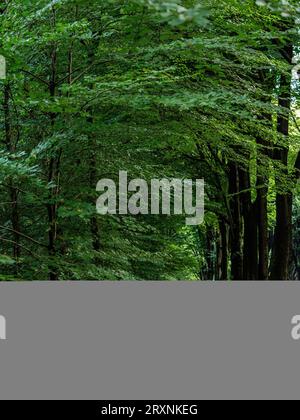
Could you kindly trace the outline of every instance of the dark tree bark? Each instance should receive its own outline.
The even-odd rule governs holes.
[[[257,214],[258,236],[258,250],[259,254],[258,271],[258,280],[268,280],[269,276],[269,230],[268,207],[269,179],[268,171],[269,163],[269,158],[271,157],[270,148],[270,143],[266,137],[267,135],[259,132],[256,138],[258,152],[262,156],[261,159],[257,159],[257,198],[256,202]],[[258,79],[264,88],[265,95],[259,99],[270,105],[272,102],[272,94],[276,85],[276,79],[274,73],[271,69],[266,70],[259,70]],[[273,129],[273,118],[271,113],[263,113],[259,118],[264,125],[271,130]]]
[[[268,188],[264,186],[258,188],[257,193],[256,209],[257,208],[256,218],[258,226],[258,245],[259,256],[258,267],[258,275],[257,280],[268,280],[269,274],[269,246],[268,223],[268,208],[267,204]],[[258,177],[258,183],[262,182],[265,183],[265,179]]]
[[[239,170],[240,183],[242,208],[242,212],[244,224],[243,258],[243,280],[257,280],[258,272],[258,241],[257,218],[257,208],[256,203],[252,203],[250,175],[249,170]]]
[[[295,176],[297,182],[300,178],[300,151],[297,156],[296,162],[295,165]]]

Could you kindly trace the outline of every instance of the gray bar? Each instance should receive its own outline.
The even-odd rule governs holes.
[[[0,399],[179,399],[184,400],[201,399],[298,399],[300,395],[300,341],[294,341],[291,335],[293,315],[300,314],[300,283],[247,282],[235,283],[142,282],[52,283],[0,283],[0,314],[6,318],[7,328],[7,340],[0,340]]]

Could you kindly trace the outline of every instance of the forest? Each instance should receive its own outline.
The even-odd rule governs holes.
[[[300,280],[300,198],[299,189],[300,167],[300,11],[298,0],[0,0],[0,55],[6,63],[6,76],[0,79],[0,281],[67,280],[180,280],[191,281]],[[150,180],[154,178],[205,179],[205,220],[197,226],[186,226],[184,215],[100,215],[96,213],[97,183],[102,178],[117,179],[119,171],[127,171],[130,177]]]

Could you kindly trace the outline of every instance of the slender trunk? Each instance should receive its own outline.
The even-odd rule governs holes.
[[[11,202],[11,215],[10,217],[12,226],[13,234],[13,257],[16,262],[15,267],[17,275],[18,269],[18,262],[21,256],[20,233],[20,221],[18,203],[18,191],[14,184],[12,178],[9,182],[9,194]],[[12,135],[11,121],[10,110],[10,88],[9,83],[5,83],[4,90],[4,105],[3,103],[4,111],[5,137],[5,142],[8,153],[14,153],[16,150],[16,146],[13,140]]]
[[[259,237],[259,245],[258,250],[259,254],[258,271],[258,280],[268,280],[269,276],[269,233],[268,210],[268,194],[269,190],[268,185],[268,175],[266,175],[266,164],[261,162],[258,159],[257,164],[257,196],[256,203],[257,213],[256,217]],[[257,141],[259,152],[268,157],[269,153],[267,148],[268,144],[262,137],[258,136]],[[272,124],[272,118],[270,115],[262,116],[262,119],[267,120]]]
[[[50,257],[49,270],[49,280],[54,281],[60,280],[57,266],[54,260],[56,256],[57,223],[57,197],[58,189],[51,187],[49,194],[47,207],[48,217],[48,252]],[[51,56],[51,74],[49,88],[50,98],[55,99],[57,84],[56,78],[57,66],[57,48],[54,44]],[[56,182],[59,173],[60,157],[54,156],[50,158],[48,170],[48,183],[52,184]],[[51,112],[50,117],[50,122],[51,132],[53,133],[55,128],[56,114]],[[53,26],[56,26],[56,12],[54,7],[52,8]]]
[[[221,262],[220,263],[219,276],[219,280],[228,280],[228,230],[226,222],[224,220],[220,220],[219,222],[220,236],[220,258]]]
[[[261,157],[257,159],[257,180],[256,184],[257,190],[257,200],[256,198],[257,215],[256,219],[257,221],[259,240],[259,245],[258,280],[268,280],[269,276],[269,231],[268,208],[269,179],[268,170],[270,154],[270,144],[264,133],[259,131],[256,140],[257,146],[257,150]],[[263,87],[265,93],[268,93],[267,100],[264,95],[258,99],[265,102],[270,105],[272,101],[272,94],[276,83],[274,73],[269,69],[267,70],[260,70],[258,76],[258,81]],[[265,126],[272,130],[273,126],[272,115],[271,113],[262,113],[259,118]]]
[[[231,276],[232,280],[243,280],[243,263],[242,240],[242,223],[241,212],[240,189],[239,173],[238,166],[233,163],[230,165],[229,184],[229,193],[231,197],[230,201],[231,213],[231,224],[230,229],[231,241]]]
[[[19,233],[21,229],[20,226],[19,208],[18,203],[18,193],[17,189],[12,186],[10,190],[10,194],[12,206],[11,217],[14,238],[13,251],[13,256],[16,262],[16,270],[18,270],[18,263],[21,256],[20,235]]]
[[[288,280],[289,276],[289,269],[290,255],[292,247],[292,192],[283,192],[280,186],[280,180],[277,179],[278,192],[276,199],[276,226],[274,236],[274,241],[271,264],[271,280]],[[278,133],[282,135],[282,138],[286,137],[286,144],[277,148],[275,152],[275,159],[279,161],[286,169],[284,175],[288,177],[288,160],[289,144],[288,140],[289,130],[289,117],[291,105],[291,76],[285,74],[281,76],[279,104],[281,107],[286,109],[286,113],[280,112],[278,116]],[[288,58],[289,63],[292,64],[293,50],[293,45],[288,45],[283,50],[283,55]]]
[[[94,190],[97,183],[97,147],[95,139],[91,128],[91,137],[89,165],[89,183],[91,191]],[[101,250],[100,232],[98,220],[96,213],[91,217],[90,224],[90,228],[92,239],[92,245],[93,251],[98,252]],[[93,48],[88,52],[89,62],[91,66],[94,61],[95,56]],[[89,111],[91,115],[88,117],[87,121],[92,127],[94,123],[93,113],[93,109],[90,107]],[[96,197],[92,196],[90,200],[94,203]],[[98,264],[98,259],[95,257],[95,264]]]
[[[216,255],[215,274],[215,278],[216,280],[220,280],[222,272],[221,269],[222,271],[221,263],[222,265],[222,249],[220,232],[218,232],[219,234],[216,241]]]
[[[49,227],[48,236],[48,249],[49,255],[53,260],[56,255],[56,233],[57,229],[56,210],[56,206],[53,202],[54,198],[53,190],[49,194],[49,203],[47,204],[48,220]],[[54,281],[58,280],[58,275],[55,263],[51,260],[49,267],[49,280]],[[51,158],[49,163],[48,182],[52,183],[55,177],[54,175],[55,169],[54,170],[55,162],[54,158]]]
[[[206,236],[206,241],[207,255],[206,259],[207,263],[207,267],[206,271],[205,280],[215,280],[215,266],[214,262],[215,258],[215,239],[214,232],[212,228],[208,228]]]
[[[92,237],[92,243],[93,249],[95,252],[99,252],[101,248],[100,235],[98,220],[96,215],[93,215],[90,222],[90,226]],[[94,148],[93,147],[91,151],[90,162],[89,174],[90,182],[90,186],[91,190],[94,189],[97,182],[96,178],[97,176],[97,165],[96,152]]]

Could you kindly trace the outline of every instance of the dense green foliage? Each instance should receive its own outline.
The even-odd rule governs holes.
[[[256,278],[298,278],[300,245],[300,202],[297,179],[300,168],[298,113],[299,84],[295,72],[290,77],[298,52],[297,1],[211,0],[88,0],[13,0],[0,2],[0,53],[7,59],[7,79],[0,82],[0,247],[0,280],[101,280],[180,279],[187,280]],[[98,216],[95,207],[97,181],[102,178],[117,179],[120,170],[127,170],[131,178],[204,178],[206,183],[206,222],[198,227],[186,227],[183,217],[149,216]],[[293,230],[293,238],[287,231],[288,256],[275,247],[284,228]],[[289,272],[287,277],[275,268],[281,258],[288,260]],[[289,215],[293,209],[293,225],[284,216]]]

